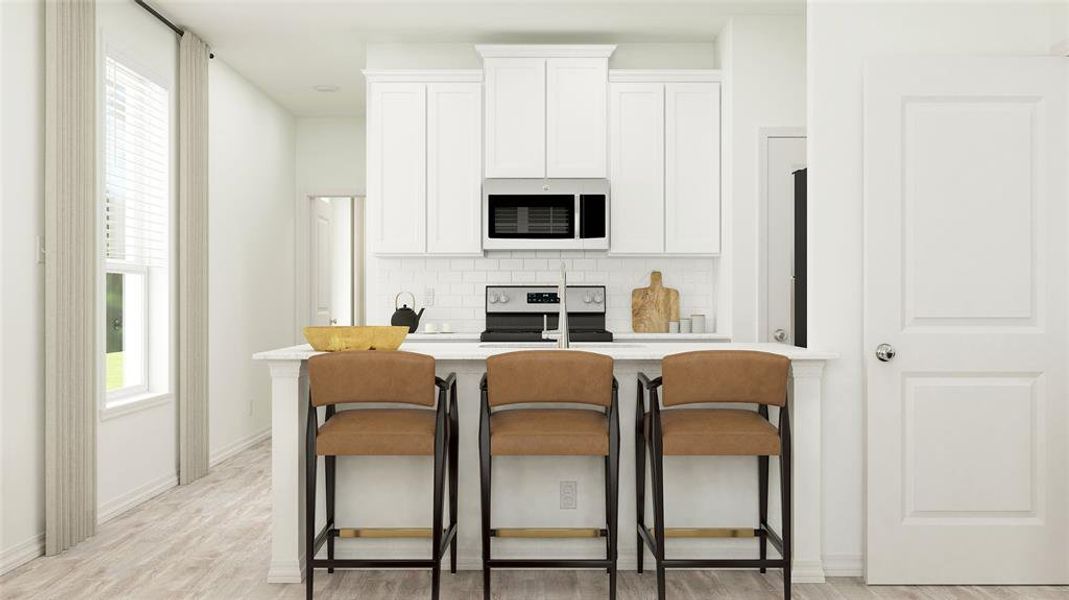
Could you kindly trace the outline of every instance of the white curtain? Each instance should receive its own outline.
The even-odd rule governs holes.
[[[179,143],[178,272],[179,281],[178,314],[178,370],[180,482],[187,485],[208,473],[209,455],[208,416],[208,71],[209,49],[203,41],[187,30],[182,37],[179,45],[178,120]]]
[[[98,294],[96,287],[97,259],[99,255],[96,192],[96,81],[95,0],[51,0],[45,3],[45,466],[46,554],[55,555],[96,533],[96,427]]]

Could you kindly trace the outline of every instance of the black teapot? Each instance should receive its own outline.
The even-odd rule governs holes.
[[[421,317],[425,309],[420,309],[418,313],[416,312],[406,304],[403,304],[399,307],[397,306],[400,298],[403,294],[408,294],[412,299],[413,306],[415,303],[415,296],[410,292],[403,291],[398,293],[395,299],[395,311],[391,318],[391,325],[398,326],[408,326],[410,334],[415,332],[418,328]]]

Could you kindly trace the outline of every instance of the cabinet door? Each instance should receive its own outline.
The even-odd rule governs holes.
[[[545,58],[486,58],[484,62],[484,70],[486,97],[486,177],[518,177],[539,178],[545,175]]]
[[[369,233],[373,252],[379,254],[397,254],[420,253],[425,252],[426,178],[426,136],[425,85],[418,83],[375,83],[370,86],[368,133],[368,191]]]
[[[551,58],[546,61],[546,171],[547,177],[572,178],[605,178],[607,169],[607,142],[606,138],[607,108],[607,83],[608,61],[604,58]]]
[[[665,250],[670,253],[712,254],[720,251],[720,96],[718,83],[670,83],[665,85],[665,134],[666,146],[665,175],[666,213]]]
[[[610,88],[611,220],[610,250],[614,253],[659,253],[664,251],[664,85],[660,83],[612,83]]]
[[[481,138],[482,124],[481,97],[482,89],[480,83],[430,83],[427,87],[427,247],[428,253],[481,253]]]

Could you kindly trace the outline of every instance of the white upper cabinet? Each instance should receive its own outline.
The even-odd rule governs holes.
[[[367,234],[371,252],[380,255],[455,254],[481,254],[482,96],[480,71],[367,71],[368,88],[367,199]]]
[[[720,252],[720,83],[694,82],[665,84],[665,251],[669,253],[713,254]]]
[[[377,254],[420,253],[425,251],[426,177],[426,86],[421,83],[397,82],[371,83],[369,92],[367,199],[371,249]]]
[[[610,137],[611,225],[610,253],[617,254],[717,255],[720,251],[720,111],[719,74],[715,71],[623,71],[610,72]]]
[[[481,157],[482,89],[478,82],[442,82],[427,84],[427,252],[432,253],[481,253]]]
[[[657,82],[612,83],[610,87],[611,191],[611,231],[610,240],[612,253],[653,254],[664,252],[664,84]]]
[[[487,58],[484,62],[484,73],[486,96],[486,122],[485,137],[486,159],[485,174],[491,178],[531,178],[544,176],[546,163],[545,131],[546,115],[546,62],[540,58]]]
[[[546,63],[546,176],[552,178],[605,178],[607,174],[607,141],[606,136],[607,114],[607,58],[551,58]]]
[[[607,85],[608,59],[616,46],[607,45],[480,45],[475,48],[484,58],[485,104],[485,176],[489,178],[603,178],[607,176]]]

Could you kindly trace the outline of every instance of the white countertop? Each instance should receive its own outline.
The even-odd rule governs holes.
[[[645,343],[621,341],[608,343],[572,343],[572,349],[589,351],[608,355],[618,361],[658,361],[671,354],[700,350],[752,350],[776,353],[786,356],[793,361],[820,361],[838,358],[835,353],[771,343],[687,342],[663,342]],[[538,348],[547,349],[554,348],[551,344],[536,345],[529,343],[485,343],[458,341],[454,343],[425,342],[417,340],[408,340],[401,346],[400,350],[431,355],[441,361],[481,361],[493,355],[514,351]],[[306,344],[260,352],[252,356],[256,360],[281,361],[304,360],[318,353]]]
[[[728,342],[732,339],[729,335],[714,333],[653,333],[613,332],[614,340],[621,341],[666,342],[693,341]],[[431,343],[444,342],[478,342],[480,338],[480,333],[472,332],[442,333],[434,333],[416,332],[408,335],[406,340],[412,342],[427,342]]]

